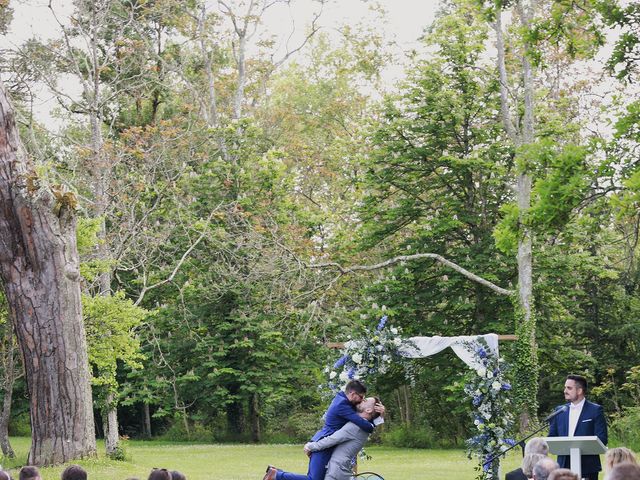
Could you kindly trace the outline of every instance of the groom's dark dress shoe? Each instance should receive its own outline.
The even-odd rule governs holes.
[[[277,470],[274,466],[269,465],[266,470],[266,473],[262,480],[275,480],[276,478]]]

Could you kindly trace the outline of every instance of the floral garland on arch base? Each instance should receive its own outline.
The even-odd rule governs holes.
[[[475,355],[479,366],[471,375],[465,386],[464,390],[472,404],[472,415],[477,434],[467,440],[468,458],[476,457],[481,464],[475,468],[478,472],[477,480],[499,480],[499,455],[517,442],[507,436],[513,431],[514,419],[510,409],[511,402],[509,398],[511,386],[504,377],[508,367],[504,360],[491,350],[484,339],[466,345],[469,351]],[[495,458],[493,462],[487,463],[491,458]]]
[[[364,380],[374,375],[386,373],[392,362],[404,360],[398,353],[401,348],[411,343],[401,338],[402,328],[387,325],[388,317],[384,314],[374,331],[365,327],[363,336],[355,339],[349,339],[341,350],[341,356],[331,367],[327,366],[324,370],[327,380],[323,386],[334,394],[344,389],[345,385],[351,380]]]

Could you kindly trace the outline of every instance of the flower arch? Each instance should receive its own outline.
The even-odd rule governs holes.
[[[499,480],[499,455],[516,443],[508,435],[513,429],[513,416],[510,410],[510,385],[506,378],[508,366],[498,353],[498,335],[494,334],[471,336],[445,337],[435,336],[429,337],[419,336],[406,338],[402,337],[402,328],[388,325],[388,317],[384,315],[373,330],[366,328],[362,337],[349,339],[341,349],[340,356],[332,366],[327,366],[324,371],[327,376],[326,387],[334,393],[342,389],[350,379],[362,379],[386,372],[390,365],[394,362],[431,356],[447,348],[451,348],[471,370],[467,378],[464,391],[471,403],[475,434],[467,440],[468,457],[478,459],[478,479]]]

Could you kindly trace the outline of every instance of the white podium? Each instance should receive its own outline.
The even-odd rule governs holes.
[[[547,437],[543,439],[548,443],[550,453],[557,455],[566,455],[570,456],[570,465],[573,472],[578,474],[578,478],[582,479],[581,468],[581,455],[599,455],[605,453],[607,449],[597,436],[578,436],[576,437]]]

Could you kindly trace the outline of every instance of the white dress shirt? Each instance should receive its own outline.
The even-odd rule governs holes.
[[[577,404],[571,403],[569,407],[568,437],[573,437],[581,413],[585,402],[585,397]]]

